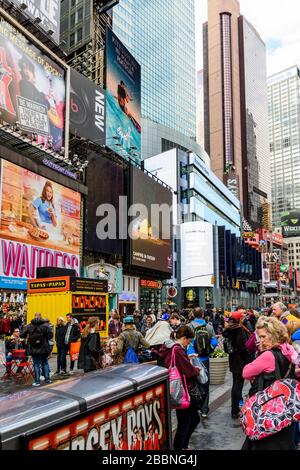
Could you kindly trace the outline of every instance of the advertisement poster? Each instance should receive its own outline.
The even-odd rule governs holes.
[[[1,204],[0,223],[0,275],[22,278],[36,278],[36,267],[54,266],[75,269],[79,273],[80,235],[80,207],[81,197],[79,193],[51,181],[47,180],[43,177],[4,160],[1,160],[1,178],[0,199]]]
[[[281,221],[282,230],[282,234],[284,238],[296,237],[300,236],[300,211],[296,209],[292,211],[286,212],[282,214]]]
[[[141,204],[147,213],[138,213],[131,222],[131,264],[139,267],[151,269],[168,273],[172,273],[173,261],[172,210],[172,192],[140,170],[135,167],[131,167],[131,204],[137,208]],[[158,218],[155,215],[155,208],[159,209],[159,205],[167,208],[166,213]]]
[[[10,24],[0,17],[0,93],[1,97],[0,108],[2,121],[11,125],[18,123],[19,129],[35,137],[35,141],[48,147],[52,147],[55,151],[59,151],[64,145],[65,103],[65,71],[36,47],[22,34]]]
[[[106,131],[106,145],[124,158],[130,158],[137,162],[141,162],[141,69],[138,63],[112,31],[107,28],[106,47],[106,64],[107,68],[106,85],[107,112]]]
[[[105,145],[105,116],[106,104],[105,91],[90,80],[78,72],[71,69],[71,73],[70,77],[71,82],[70,105],[70,130],[74,135],[88,139],[99,145]]]
[[[33,19],[39,18],[41,21],[39,24],[46,32],[53,31],[52,37],[56,43],[59,43],[60,35],[60,12],[61,0],[13,0],[13,3],[18,7],[25,4],[27,7],[24,11],[25,14],[29,16]]]
[[[168,448],[168,427],[165,402],[165,385],[161,384],[130,397],[114,405],[93,412],[85,417],[64,425],[60,425],[55,430],[35,438],[29,438],[28,445],[28,450],[118,450],[122,451],[129,450],[163,450]]]

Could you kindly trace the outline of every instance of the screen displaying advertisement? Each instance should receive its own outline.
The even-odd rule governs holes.
[[[109,29],[107,29],[106,38],[106,90],[107,108],[106,131],[106,145],[125,159],[129,157],[137,162],[141,162],[141,69],[138,63],[114,33]]]
[[[294,209],[294,210],[287,212],[282,213],[281,222],[282,232],[283,238],[299,237],[300,235],[300,210]]]
[[[213,228],[211,224],[204,222],[189,222],[181,225],[181,287],[213,287],[213,282],[214,268],[213,264],[214,260],[213,255]]]
[[[36,142],[47,147],[51,145],[55,151],[59,151],[64,145],[65,107],[65,71],[33,44],[21,33],[9,23],[0,17],[0,91],[1,99],[0,103],[1,121],[13,125],[17,122],[20,129],[29,134],[34,134]]]
[[[173,259],[173,239],[172,216],[172,192],[143,172],[135,167],[131,167],[131,206],[134,213],[130,214],[133,217],[130,223],[129,232],[131,236],[131,265],[168,273],[172,273]],[[166,211],[158,217],[156,215],[160,207]]]
[[[165,399],[165,384],[160,384],[144,391],[128,397],[113,405],[109,405],[104,408],[96,410],[82,418],[76,419],[71,422],[58,424],[56,428],[37,437],[29,436],[27,443],[27,450],[118,450],[122,451],[129,450],[163,450],[168,449],[168,423]]]
[[[74,191],[18,166],[7,161],[1,159],[1,173],[0,202],[1,206],[0,219],[0,275],[21,278],[36,278],[36,268],[48,266],[75,269],[79,275],[80,261],[80,215],[81,195]]]
[[[105,114],[106,106],[105,91],[90,80],[78,72],[71,69],[70,79],[71,83],[70,104],[70,130],[74,135],[88,139],[99,145],[105,145]]]
[[[39,18],[42,21],[38,24],[47,32],[50,30],[53,31],[52,37],[56,43],[59,43],[60,35],[60,14],[61,0],[12,0],[14,4],[18,7],[25,4],[28,7],[22,11],[33,19]]]
[[[123,168],[111,161],[96,154],[91,152],[88,158],[89,162],[87,169],[87,178],[86,183],[89,189],[89,193],[87,198],[86,211],[85,238],[85,248],[91,251],[103,253],[123,255],[123,240],[118,236],[120,227],[119,228],[120,213],[119,198],[125,195],[124,182],[124,172]],[[115,218],[113,222],[115,229],[113,233],[105,239],[100,239],[97,233],[97,227],[103,226],[103,231],[108,232],[104,226],[107,215],[104,209],[101,216],[97,214],[98,207],[105,204],[110,204],[115,212]],[[125,219],[126,224],[127,229],[127,219]]]

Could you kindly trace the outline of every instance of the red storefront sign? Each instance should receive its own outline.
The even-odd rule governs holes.
[[[161,289],[162,287],[162,283],[161,281],[149,280],[141,279],[140,282],[140,286],[145,288],[156,289]]]

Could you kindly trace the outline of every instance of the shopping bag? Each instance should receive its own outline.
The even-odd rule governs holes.
[[[79,340],[78,342],[74,342],[70,343],[70,357],[71,361],[75,361],[78,360],[79,353],[80,349],[81,342]]]
[[[175,350],[176,346],[174,346],[172,350],[171,362],[168,370],[169,374],[170,399],[171,403],[171,407],[177,409],[187,409],[190,405],[190,396],[187,388],[186,379],[183,375],[183,381],[180,374],[176,366],[175,355]]]
[[[208,381],[208,373],[206,368],[200,359],[196,356],[191,356],[190,359],[191,364],[195,367],[199,367],[200,369],[199,376],[198,374],[197,381],[201,384],[206,384]]]
[[[300,421],[300,383],[293,379],[284,379],[282,380],[276,380],[273,384],[262,391],[258,392],[247,400],[243,406],[240,413],[240,422],[244,432],[248,436],[250,440],[260,440],[270,436],[279,432],[283,429],[289,426],[295,421]]]

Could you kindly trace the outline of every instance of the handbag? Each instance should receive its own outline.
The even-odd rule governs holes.
[[[169,374],[169,382],[170,394],[171,408],[176,409],[187,409],[190,405],[190,396],[187,388],[186,379],[184,375],[182,379],[179,371],[176,366],[175,355],[175,350],[176,346],[173,346],[170,366],[168,370]]]
[[[200,369],[199,375],[198,375],[196,380],[201,384],[206,384],[208,381],[208,373],[206,368],[200,359],[196,356],[191,356],[190,359],[191,364],[195,367],[199,367]]]
[[[75,342],[70,343],[70,357],[71,361],[75,361],[78,360],[80,348],[81,342],[79,341]]]
[[[203,401],[205,394],[204,390],[200,382],[195,381],[192,385],[188,386],[189,396],[190,394],[191,406],[192,406],[197,409],[201,409],[203,404]]]
[[[283,429],[289,426],[295,421],[300,421],[300,383],[293,379],[277,380],[270,386],[263,390],[258,392],[247,400],[240,412],[240,423],[244,432],[250,440],[260,440],[270,436],[279,432]]]

